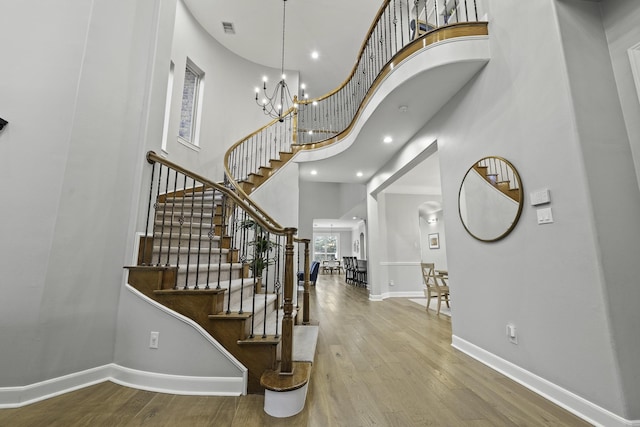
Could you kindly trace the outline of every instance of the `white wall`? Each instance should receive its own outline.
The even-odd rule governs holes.
[[[361,220],[355,225],[351,231],[351,243],[350,256],[354,256],[360,259],[367,259],[367,251],[369,243],[368,238],[368,234],[365,220]],[[361,245],[360,237],[362,233],[364,237],[364,248],[362,244]],[[358,240],[357,250],[354,250],[353,243]]]
[[[444,221],[444,216],[441,210],[437,212],[429,215],[428,218],[419,217],[421,252],[421,261],[424,262],[435,263],[436,269],[447,270],[448,267],[446,255],[447,242]],[[439,248],[429,248],[429,243],[428,241],[429,235],[437,232],[439,239]],[[437,219],[437,223],[428,223],[426,219],[433,218]]]
[[[580,58],[589,58],[594,47],[593,62],[606,63],[602,55],[602,26],[594,25],[590,2],[580,2],[587,10],[575,17],[575,7],[565,13],[560,5],[562,25],[559,29],[554,1],[538,0],[527,2],[488,1],[492,59],[486,67],[441,110],[408,144],[420,153],[425,141],[437,140],[442,174],[443,210],[447,241],[447,260],[455,314],[452,318],[454,341],[480,350],[527,372],[551,382],[563,397],[572,400],[573,393],[602,408],[627,419],[638,419],[637,362],[632,362],[631,353],[638,353],[631,329],[638,330],[640,320],[633,302],[640,301],[629,256],[639,253],[637,194],[628,184],[637,182],[630,164],[629,144],[624,142],[624,124],[616,116],[620,109],[592,78],[598,72],[605,76],[607,93],[617,93],[610,83],[612,73],[599,65],[581,63]],[[477,160],[488,155],[500,155],[511,161],[521,174],[525,191],[551,188],[554,224],[537,226],[535,207],[525,206],[519,224],[507,238],[490,244],[477,241],[467,234],[458,217],[457,201],[460,182],[468,168]],[[380,232],[370,240],[378,244],[371,259],[385,260],[384,222],[374,223],[372,216],[384,211],[384,197],[369,197],[369,226]],[[387,271],[375,265],[372,296],[384,294]],[[621,184],[625,190],[596,183],[603,175],[601,165],[607,165],[616,177],[604,179]],[[507,322],[515,324],[519,333],[519,345],[510,344],[504,333]],[[578,58],[565,58],[560,29],[572,31],[565,43]],[[379,188],[384,180],[382,171],[369,182],[369,192]],[[400,169],[401,154],[391,164]],[[612,215],[611,206],[624,206]],[[585,77],[575,77],[579,69]],[[602,95],[605,104],[598,107]],[[629,237],[619,234],[629,230]]]
[[[299,230],[300,236],[311,236],[313,229],[313,218],[342,218],[365,200],[365,186],[357,184],[345,184],[326,182],[312,182],[300,180]]]
[[[380,236],[380,245],[385,247],[386,257],[380,261],[381,267],[386,270],[388,288],[383,296],[422,296],[423,283],[420,267],[420,262],[434,262],[441,269],[446,269],[445,242],[445,235],[442,220],[433,225],[427,224],[420,216],[420,206],[428,201],[433,200],[433,196],[410,194],[393,194],[385,191],[385,207],[383,212],[379,212],[380,227],[385,230],[384,237]],[[429,249],[426,239],[430,233],[440,233],[440,249]]]
[[[640,315],[628,316],[638,311],[635,302],[640,301],[640,289],[637,285],[637,255],[640,251],[640,228],[637,224],[640,213],[640,199],[630,143],[612,66],[607,35],[614,36],[619,30],[628,31],[629,21],[624,22],[619,28],[612,22],[608,34],[604,32],[599,4],[569,0],[558,2],[557,8],[571,91],[581,152],[584,163],[597,241],[600,272],[603,282],[596,295],[603,295],[616,352],[616,360],[625,398],[621,401],[622,416],[640,418],[640,385],[639,381],[640,363],[637,356],[640,351],[640,342],[627,338],[640,328]],[[640,5],[636,1],[635,13],[630,12],[629,4],[620,4],[619,12],[625,9],[633,16],[640,17]],[[631,33],[637,38],[640,34],[636,27]],[[588,51],[589,55],[579,55],[578,51]],[[603,169],[613,172],[604,175]],[[637,116],[630,120],[637,123]]]
[[[640,170],[640,120],[636,119],[640,116],[640,102],[638,93],[640,89],[633,81],[628,50],[634,47],[637,53],[640,48],[640,27],[638,23],[640,19],[640,9],[636,0],[617,0],[615,1],[604,1],[600,3],[602,10],[602,24],[605,30],[617,91],[620,101],[625,122],[625,126],[631,145],[636,171]],[[638,177],[640,184],[640,173]]]
[[[143,140],[150,72],[159,1],[70,1],[54,4],[48,1],[28,0],[4,8],[0,18],[0,39],[5,40],[0,71],[0,112],[11,123],[0,136],[3,154],[0,158],[0,172],[4,205],[11,207],[0,222],[3,243],[0,321],[0,341],[4,342],[0,364],[0,386],[21,386],[113,362],[118,300],[122,281],[132,200]]]
[[[195,330],[175,332],[185,325],[163,328],[166,347],[153,355],[170,354],[171,342],[181,334],[185,348],[206,349],[190,360],[188,366],[176,365],[171,357],[159,357],[146,364],[139,349],[148,346],[149,319],[161,314],[152,310],[126,310],[137,302],[129,292],[122,292],[125,273],[122,267],[131,263],[134,250],[134,231],[142,227],[140,204],[150,169],[143,156],[149,148],[159,153],[175,22],[180,26],[179,34],[198,32],[183,12],[176,21],[176,0],[116,0],[72,1],[53,5],[46,1],[28,0],[14,4],[0,15],[0,39],[8,41],[3,48],[3,65],[0,69],[0,115],[11,122],[0,135],[0,173],[3,199],[8,207],[0,224],[4,244],[0,265],[3,275],[0,287],[5,296],[0,301],[0,340],[5,343],[0,360],[0,387],[17,387],[32,384],[116,362],[130,368],[151,369],[158,373],[201,376],[228,375],[242,378],[243,372]],[[183,69],[187,53],[195,61],[204,56],[213,60],[197,64],[208,68],[208,89],[215,95],[215,80],[236,76],[229,85],[218,89],[217,110],[207,106],[205,113],[220,117],[209,125],[218,133],[204,132],[205,138],[218,144],[203,146],[207,160],[192,159],[194,153],[171,159],[214,170],[208,163],[221,164],[222,149],[266,121],[257,107],[256,116],[223,114],[224,99],[237,98],[240,82],[250,75],[259,81],[263,69],[229,54],[210,40],[183,50],[172,48],[182,62],[176,60],[176,70]],[[247,104],[252,104],[252,88],[247,89]],[[169,153],[186,150],[169,144]],[[176,76],[176,86],[182,87],[182,77]],[[216,76],[218,68],[228,73]],[[229,104],[238,111],[240,104]]]
[[[298,207],[299,203],[298,164],[290,162],[280,169],[266,182],[260,186],[250,196],[266,213],[283,227],[298,227],[299,219]],[[310,235],[305,235],[297,234],[301,238],[310,238]]]
[[[620,101],[626,129],[634,159],[636,178],[640,185],[640,119],[640,81],[633,82],[633,78],[630,68],[628,50],[635,46],[635,56],[638,56],[640,37],[640,8],[637,1],[632,0],[602,1],[603,22],[613,69],[617,91]],[[640,420],[640,384],[637,374],[640,370],[636,357],[631,357],[632,353],[638,354],[638,349],[632,347],[626,349],[625,361],[621,365],[621,375],[625,384],[626,400],[630,402],[629,417]],[[628,346],[636,341],[625,338],[637,330],[637,316],[636,323],[630,322],[620,318],[616,339],[625,342]],[[633,288],[634,279],[628,282]],[[620,296],[625,299],[629,297],[627,294]],[[628,300],[637,300],[637,296]]]
[[[223,180],[223,160],[226,150],[233,144],[271,121],[255,103],[254,87],[261,84],[263,75],[271,76],[270,81],[275,81],[280,71],[253,63],[234,54],[225,48],[205,31],[190,13],[181,0],[178,0],[175,19],[175,29],[171,57],[175,65],[174,84],[172,98],[167,147],[169,159],[216,181]],[[185,66],[187,57],[205,73],[204,99],[202,113],[205,119],[201,122],[199,151],[195,151],[178,142],[177,138],[179,125]],[[288,83],[292,89],[298,86],[298,72],[287,71]],[[170,62],[166,61],[166,70],[159,70],[168,76]],[[156,152],[160,152],[160,140],[157,140]]]
[[[246,369],[219,344],[214,341],[203,328],[193,326],[194,322],[166,309],[158,309],[159,304],[151,302],[132,288],[124,290],[131,297],[123,298],[119,308],[123,317],[130,313],[137,313],[136,326],[131,326],[128,332],[120,332],[115,351],[114,360],[117,365],[140,371],[182,376],[199,377],[238,378],[240,383],[239,392],[243,392],[242,379]],[[149,348],[150,331],[159,332],[158,349]]]

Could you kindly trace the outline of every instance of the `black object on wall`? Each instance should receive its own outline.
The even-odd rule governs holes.
[[[5,120],[1,118],[0,119],[0,132],[3,129],[6,124],[7,124],[9,123]]]

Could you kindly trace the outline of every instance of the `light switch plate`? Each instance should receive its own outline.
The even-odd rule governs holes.
[[[553,223],[553,220],[552,211],[550,207],[548,208],[538,209],[537,212],[537,216],[538,224],[544,224]]]
[[[551,202],[550,201],[550,194],[548,189],[543,189],[541,190],[535,191],[530,193],[530,197],[531,205],[535,206],[547,203]]]

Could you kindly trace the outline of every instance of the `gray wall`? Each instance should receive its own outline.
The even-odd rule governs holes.
[[[611,21],[606,35],[603,29],[600,5],[573,0],[558,1],[557,8],[575,114],[580,147],[585,169],[598,248],[600,274],[603,280],[598,294],[604,294],[605,308],[608,314],[625,398],[622,403],[625,417],[640,418],[640,341],[627,338],[640,328],[637,304],[640,299],[640,288],[637,284],[637,263],[640,250],[640,228],[637,223],[640,216],[640,195],[626,126],[612,66],[607,34],[615,41],[615,50],[620,49],[622,43],[616,41],[618,31],[628,31],[631,21],[624,20],[619,27]],[[631,16],[640,17],[640,3],[632,9],[621,1],[616,6],[610,5],[609,14],[615,16],[625,10]],[[640,42],[640,31],[635,20],[635,30],[629,34],[636,37],[635,42]],[[618,62],[618,79],[629,86],[621,71],[622,66]],[[638,115],[628,119],[637,126]],[[619,61],[621,52],[616,52]],[[635,133],[635,125],[630,126]],[[628,106],[628,112],[634,111]]]
[[[632,360],[631,353],[638,354],[637,340],[631,338],[640,327],[637,305],[640,298],[632,260],[639,253],[638,192],[627,139],[613,82],[602,24],[598,25],[597,3],[536,0],[525,2],[487,1],[492,58],[488,65],[415,135],[409,145],[437,139],[442,174],[443,210],[447,241],[447,257],[454,304],[453,335],[627,419],[638,419],[640,412],[637,385],[638,362]],[[535,208],[526,204],[515,231],[503,240],[489,244],[477,241],[466,233],[457,215],[457,197],[461,179],[470,165],[486,155],[501,155],[511,161],[521,174],[525,191],[551,188],[554,224],[537,225]],[[369,197],[369,226],[379,234],[371,237],[375,273],[371,295],[385,294],[388,270],[376,265],[388,257],[384,246],[385,226],[376,216],[390,201]],[[510,344],[504,333],[506,323],[514,323],[519,330],[519,345]],[[380,177],[372,178],[370,189],[378,187]],[[603,178],[603,166],[613,175]]]
[[[436,268],[446,270],[448,267],[446,255],[447,243],[444,220],[444,216],[442,210],[427,216],[430,217],[437,218],[437,223],[427,223],[428,218],[420,217],[419,220],[420,227],[421,259],[422,262],[431,262],[435,264]],[[440,246],[438,249],[433,248],[429,248],[428,236],[433,233],[438,233]]]
[[[640,44],[640,9],[636,0],[608,0],[600,3],[602,11],[602,24],[605,30],[617,91],[620,101],[625,121],[625,125],[634,157],[636,171],[640,170],[640,119],[640,101],[638,97],[638,89],[634,83],[627,50]],[[640,174],[637,175],[640,183]]]
[[[0,386],[22,386],[113,362],[118,300],[122,281],[135,181],[145,124],[141,119],[147,113],[146,92],[150,85],[151,54],[159,2],[148,0],[137,1],[109,0],[56,2],[27,0],[4,7],[0,17],[0,39],[4,40],[2,65],[0,71],[0,114],[11,123],[0,136],[3,154],[0,158],[0,178],[4,208],[0,229],[2,235],[0,325],[0,340],[3,344],[0,360]]]
[[[146,147],[160,153],[161,137],[170,60],[175,63],[174,80],[166,158],[215,181],[221,181],[223,177],[223,157],[226,149],[245,135],[269,121],[254,103],[252,90],[244,98],[237,95],[247,89],[247,81],[260,81],[261,75],[273,71],[240,58],[223,47],[203,30],[180,0],[162,9],[160,27],[154,85],[151,94],[155,108],[149,127],[149,137]],[[126,290],[121,296],[116,347],[116,361],[123,366],[152,372],[196,376],[242,377],[242,372],[232,358],[212,344],[193,327],[171,318],[151,305],[140,302],[138,297]],[[205,82],[202,115],[207,119],[202,121],[200,131],[200,150],[195,151],[181,144],[177,140],[184,73],[187,56],[205,73]],[[290,177],[285,179],[287,200],[280,197],[282,203],[268,203],[263,207],[284,226],[295,226],[297,222],[297,191],[296,168],[280,171],[279,176]],[[131,231],[143,232],[146,209],[145,200],[149,168],[140,159],[140,167],[144,166],[137,228]],[[160,332],[164,345],[156,351],[148,349],[149,334],[152,330]],[[270,183],[259,191],[267,200],[276,201],[274,183]],[[183,352],[190,362],[186,364],[174,364],[179,352]],[[149,319],[157,320],[155,328]],[[195,350],[199,355],[188,356]],[[135,242],[131,242],[131,253]],[[148,362],[140,363],[148,357]],[[180,341],[179,348],[174,345]]]
[[[272,119],[262,113],[262,109],[255,105],[253,87],[261,84],[263,75],[271,76],[270,82],[276,81],[275,76],[281,74],[279,70],[261,66],[235,55],[210,36],[199,24],[186,8],[182,1],[177,1],[175,28],[170,57],[175,64],[174,79],[167,147],[169,159],[183,166],[196,171],[216,181],[223,180],[223,158],[226,151],[231,145],[268,123]],[[202,114],[206,119],[202,121],[200,136],[200,150],[195,151],[178,142],[177,138],[179,126],[184,75],[187,57],[194,62],[205,74],[204,96]],[[298,72],[287,71],[288,83],[292,88],[297,88]],[[157,71],[165,76],[165,87],[169,69],[168,59],[163,67]],[[160,138],[156,141],[158,153],[160,149]]]
[[[201,157],[169,139],[169,158],[217,179],[222,179],[221,159],[225,149],[242,136],[267,122],[258,107],[245,114],[229,115],[224,112],[254,106],[250,89],[245,102],[236,96],[248,81],[270,70],[235,57],[210,38],[206,38],[180,4],[176,19],[176,0],[105,0],[56,2],[28,0],[5,7],[0,15],[0,39],[5,40],[0,78],[0,115],[11,122],[0,135],[3,154],[0,158],[0,176],[5,207],[0,225],[2,236],[0,320],[0,339],[4,344],[0,361],[0,387],[23,386],[115,362],[131,368],[186,375],[242,376],[242,370],[198,333],[184,331],[185,324],[160,322],[163,346],[149,363],[141,363],[148,354],[149,319],[163,319],[163,315],[138,302],[124,287],[124,265],[130,265],[134,251],[134,232],[143,229],[143,209],[138,209],[150,170],[143,157],[147,149],[160,150],[170,59],[176,61],[174,89],[181,90],[184,65],[187,55],[207,72],[205,114],[214,118],[204,123]],[[182,335],[183,349],[208,349],[191,358],[189,366],[176,365],[169,355],[173,340]],[[169,133],[177,134],[176,110]]]
[[[365,186],[357,184],[345,184],[325,182],[312,182],[300,180],[299,186],[300,190],[299,207],[299,234],[302,236],[310,236],[313,231],[313,218],[341,218],[365,200]]]

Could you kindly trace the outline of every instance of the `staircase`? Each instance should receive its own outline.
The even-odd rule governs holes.
[[[293,250],[287,244],[287,236],[279,234],[255,209],[244,203],[230,190],[161,159],[164,164],[154,164],[148,205],[147,230],[140,241],[137,265],[126,267],[129,271],[128,283],[147,297],[195,321],[232,354],[248,369],[248,393],[263,393],[266,386],[260,384],[264,373],[279,372],[282,364],[302,363],[311,365],[315,349],[315,340],[304,339],[305,334],[317,335],[317,327],[297,325],[298,310],[294,307],[292,270],[287,272],[287,254],[292,268]],[[256,248],[259,236],[268,242],[268,250],[263,254]],[[295,338],[312,343],[306,348],[294,348],[291,342]],[[261,263],[264,267],[264,272],[257,273],[256,268]],[[288,294],[285,284],[288,279],[292,288]],[[153,152],[148,155],[156,160]]]
[[[248,392],[265,392],[265,411],[275,416],[291,416],[303,407],[317,336],[317,327],[297,326],[299,312],[294,305],[294,286],[297,291],[293,259],[296,228],[282,228],[248,197],[300,150],[312,150],[333,144],[350,135],[355,122],[375,91],[398,64],[431,45],[448,39],[488,35],[487,22],[479,22],[475,1],[461,0],[454,5],[456,23],[451,25],[454,10],[425,0],[406,3],[406,13],[398,10],[397,3],[385,0],[374,20],[350,76],[339,88],[320,98],[303,100],[271,122],[231,146],[224,156],[225,185],[210,181],[150,152],[146,158],[152,165],[145,234],[141,239],[137,265],[129,267],[129,283],[145,295],[197,322],[249,369]],[[305,289],[303,297],[302,324],[309,324],[309,275],[308,240],[298,240],[305,243]],[[411,21],[420,22],[433,7],[435,12],[433,29],[417,37],[409,35]],[[266,261],[259,253],[257,237],[265,234],[269,242]],[[284,396],[296,403],[282,412]],[[460,21],[463,9],[466,22]],[[310,343],[293,347],[298,342]]]
[[[269,159],[268,165],[259,166],[256,172],[250,172],[245,179],[241,179],[238,184],[243,191],[248,195],[269,179],[274,173],[288,162],[293,156],[295,152],[285,151],[278,152],[278,158]]]
[[[474,164],[473,169],[486,181],[503,194],[516,202],[520,202],[521,198],[521,191],[519,182],[512,169],[506,162],[501,159],[495,158],[484,158]]]

